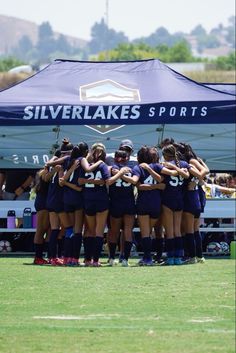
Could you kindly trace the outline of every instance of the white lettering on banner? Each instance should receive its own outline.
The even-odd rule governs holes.
[[[28,155],[20,156],[16,154],[15,154],[13,155],[12,156],[12,162],[15,164],[21,164],[19,163],[28,164],[43,165],[47,162],[48,162],[50,158],[49,156],[45,154],[43,155]]]
[[[101,106],[84,106],[60,105],[56,107],[43,105],[44,106],[29,106],[25,107],[23,119],[26,120],[34,119],[47,120],[57,120],[55,119],[72,120],[78,119],[87,120],[120,120],[137,119],[141,116],[140,110],[143,106],[137,105],[129,106],[131,105]],[[148,116],[151,117],[161,117],[165,118],[172,117],[194,117],[199,115],[203,117],[207,115],[207,107],[205,106],[200,107],[194,106],[150,106]]]

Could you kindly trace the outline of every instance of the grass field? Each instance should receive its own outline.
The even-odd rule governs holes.
[[[27,265],[33,261],[29,258],[1,257],[0,265],[0,353],[7,353],[50,353],[130,353],[168,353],[228,353],[235,352],[235,261],[228,259],[209,259],[205,264],[165,267],[136,267],[124,268],[119,266],[111,268],[104,266],[100,268],[65,268]],[[135,264],[137,260],[132,259],[130,263]]]

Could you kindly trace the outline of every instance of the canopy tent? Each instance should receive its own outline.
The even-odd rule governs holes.
[[[231,93],[224,93],[222,87],[216,87],[212,88],[212,84],[199,84],[174,71],[157,60],[150,60],[130,62],[85,62],[57,60],[27,80],[0,92],[0,123],[1,127],[0,146],[0,168],[30,167],[43,165],[63,136],[68,136],[74,143],[84,140],[90,144],[96,141],[104,142],[109,152],[114,151],[118,146],[121,139],[129,137],[133,140],[136,152],[142,144],[157,145],[163,137],[172,137],[179,141],[189,142],[200,156],[205,159],[212,169],[223,170],[234,170],[234,142],[235,96]]]

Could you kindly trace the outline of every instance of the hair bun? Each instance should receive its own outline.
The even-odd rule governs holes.
[[[69,145],[69,141],[70,142],[68,138],[64,137],[62,141],[62,143],[67,145],[68,143]]]

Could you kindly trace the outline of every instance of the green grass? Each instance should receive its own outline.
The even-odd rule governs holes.
[[[228,259],[210,259],[204,264],[167,267],[139,267],[133,266],[129,268],[116,267],[88,268],[62,268],[46,266],[42,267],[23,265],[32,262],[30,258],[1,257],[0,265],[0,352],[7,353],[70,353],[130,353],[163,353],[229,353],[234,352],[235,334],[235,261]],[[134,264],[136,260],[130,260]]]

